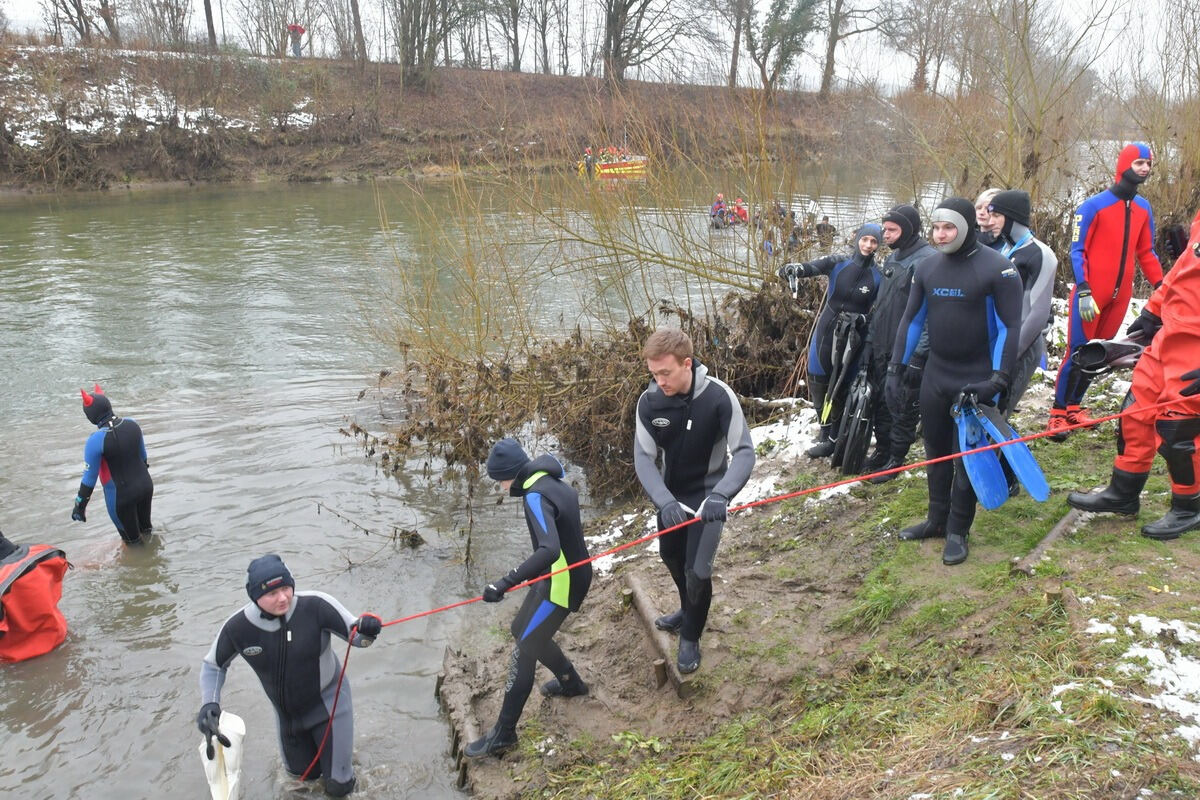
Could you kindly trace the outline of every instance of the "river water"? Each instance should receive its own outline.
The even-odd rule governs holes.
[[[13,541],[60,545],[72,563],[61,605],[71,629],[65,644],[44,657],[0,669],[0,796],[39,798],[206,797],[195,722],[199,662],[223,620],[245,602],[245,565],[263,552],[283,554],[300,587],[328,591],[355,613],[370,610],[388,620],[477,595],[482,584],[515,563],[528,546],[517,506],[477,498],[476,565],[462,563],[466,507],[458,486],[411,471],[383,471],[340,431],[351,420],[379,432],[394,414],[385,394],[372,389],[379,371],[399,361],[376,330],[378,298],[387,292],[397,253],[404,260],[422,247],[420,229],[406,216],[405,187],[393,183],[378,193],[366,184],[152,190],[130,193],[0,200],[0,404],[0,527]],[[354,688],[357,768],[364,797],[455,798],[445,723],[438,715],[433,685],[445,648],[504,627],[514,608],[473,605],[386,629],[374,648],[354,651],[348,672]],[[91,504],[87,523],[69,521],[90,427],[81,411],[79,388],[102,383],[118,414],[136,418],[145,431],[154,485],[155,539],[146,547],[124,548],[99,501]],[[223,694],[223,706],[248,720],[244,773],[245,797],[290,797],[297,792],[280,767],[273,714],[250,668],[235,660]],[[861,194],[843,202],[843,213],[877,216],[888,200]],[[427,542],[416,550],[394,544],[387,536],[394,528],[417,529]],[[425,194],[436,214],[454,209],[450,190],[433,187]],[[390,239],[381,232],[379,202],[389,209]],[[569,329],[579,320],[559,313],[557,323]],[[706,186],[696,197],[697,209],[708,203]]]

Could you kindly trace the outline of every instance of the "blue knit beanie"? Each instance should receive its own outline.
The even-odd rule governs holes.
[[[268,554],[255,559],[249,564],[246,588],[251,601],[257,602],[262,596],[282,586],[295,587],[294,579],[286,565],[277,554]]]
[[[487,473],[490,478],[497,481],[501,481],[514,479],[522,467],[530,461],[529,457],[516,440],[512,438],[504,438],[494,444],[489,454],[486,464]]]

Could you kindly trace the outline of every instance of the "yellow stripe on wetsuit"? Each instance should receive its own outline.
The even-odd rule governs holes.
[[[564,608],[569,608],[570,580],[570,570],[565,570],[552,575],[549,580],[550,584],[549,598],[554,604]],[[554,573],[567,567],[568,563],[562,549],[560,540],[559,555],[550,568],[550,572]],[[539,478],[550,474],[544,471],[538,471],[531,475],[522,485],[523,491],[528,491]]]

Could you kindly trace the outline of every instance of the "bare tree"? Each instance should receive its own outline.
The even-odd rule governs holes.
[[[877,19],[878,5],[872,0],[826,0],[825,7],[826,28],[827,34],[819,96],[827,97],[832,88],[834,75],[836,50],[840,43],[851,37],[878,30],[882,23]]]
[[[495,20],[504,38],[509,59],[507,67],[510,71],[520,72],[522,52],[520,35],[522,31],[524,0],[491,0],[489,7],[489,16]]]
[[[70,28],[81,45],[88,46],[92,44],[92,32],[94,27],[90,14],[84,5],[83,0],[43,0],[43,11],[49,22],[57,29],[62,25]]]
[[[602,47],[602,57],[605,79],[615,83],[623,82],[628,69],[646,64],[667,50],[684,29],[694,23],[694,18],[683,3],[672,3],[668,0],[600,0],[604,23],[604,41]]]
[[[132,0],[131,5],[132,17],[144,36],[155,46],[183,50],[187,42],[192,8],[190,0]]]
[[[211,0],[203,0],[207,32],[208,49],[214,53],[217,49],[217,41],[212,8],[212,4]]]
[[[915,62],[911,85],[915,91],[924,92],[936,87],[942,64],[946,60],[949,41],[947,31],[951,11],[954,0],[905,0],[900,4],[891,8],[891,14],[881,19],[881,31],[889,38],[894,49],[913,58]],[[931,68],[935,72],[932,81],[930,75]]]
[[[471,20],[484,13],[484,7],[469,0],[384,0],[384,10],[391,23],[397,54],[397,59],[402,68],[406,85],[420,85],[428,82],[445,41],[461,23],[471,24]],[[486,36],[486,24],[481,29]]]
[[[816,23],[814,12],[817,0],[773,0],[760,25],[756,20],[756,16],[752,11],[745,26],[745,40],[747,54],[758,67],[763,90],[768,102],[772,99],[779,80],[790,68],[798,56],[803,52],[805,38],[814,30]]]

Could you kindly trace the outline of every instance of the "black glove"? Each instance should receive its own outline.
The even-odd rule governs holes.
[[[506,576],[487,585],[482,592],[482,597],[485,602],[492,603],[500,602],[504,597],[505,593],[510,590],[515,583]]]
[[[354,625],[360,635],[373,639],[379,635],[382,629],[382,623],[381,618],[374,614],[366,613],[361,616],[355,621]]]
[[[1200,369],[1194,369],[1180,376],[1182,380],[1191,380],[1192,382],[1181,390],[1180,395],[1189,397],[1200,393]]]
[[[75,499],[74,506],[72,511],[71,518],[74,521],[86,522],[86,516],[85,511],[89,498],[77,496]]]
[[[727,510],[728,498],[718,493],[712,493],[703,502],[701,506],[700,517],[703,522],[726,522],[728,515]]]
[[[904,364],[894,363],[890,363],[887,369],[887,376],[885,382],[885,401],[890,408],[898,404],[902,383],[903,374],[907,369]]]
[[[1009,385],[1009,378],[1003,371],[994,371],[989,379],[969,384],[963,387],[962,394],[965,398],[975,399],[977,402],[989,405],[994,405],[996,401],[996,396],[1005,391]]]
[[[218,723],[221,712],[220,703],[210,702],[202,706],[197,717],[197,725],[201,733],[206,737],[207,749],[206,754],[208,759],[212,760],[216,755],[212,741],[214,735],[222,745],[226,747],[232,746],[230,740],[219,731]]]
[[[901,382],[904,388],[911,391],[919,389],[923,375],[924,362],[914,359],[907,365],[901,378]]]
[[[1140,334],[1142,339],[1148,342],[1153,339],[1162,326],[1162,319],[1144,307],[1136,320],[1129,325],[1126,331],[1126,336],[1134,336]]]
[[[681,524],[693,518],[682,507],[678,501],[672,500],[660,509],[659,515],[664,528],[671,528]]]

